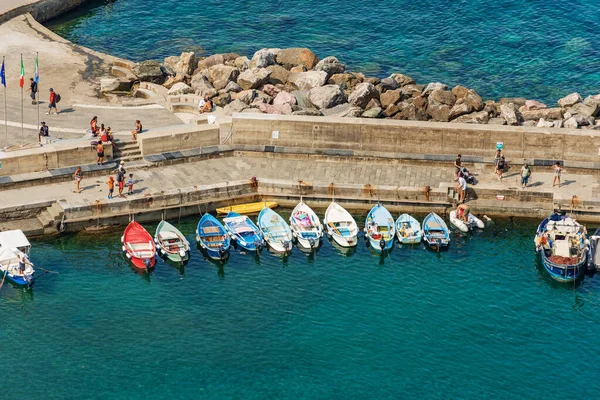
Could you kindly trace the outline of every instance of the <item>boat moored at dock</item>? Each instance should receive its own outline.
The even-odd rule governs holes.
[[[433,250],[440,250],[448,247],[450,240],[448,227],[441,217],[435,213],[430,213],[423,219],[422,228],[425,241]]]
[[[369,212],[366,218],[365,225],[365,233],[372,248],[378,252],[389,250],[392,248],[395,236],[395,225],[393,217],[383,205],[377,203]]]
[[[31,245],[24,233],[20,230],[11,230],[9,231],[0,232],[0,281],[7,279],[16,285],[21,286],[30,286],[33,284],[35,271],[34,267],[29,260],[29,256]]]
[[[396,221],[396,231],[399,242],[405,244],[417,244],[422,241],[423,233],[419,222],[415,218],[408,214],[402,214]]]
[[[156,247],[152,237],[140,224],[135,221],[131,221],[126,228],[121,239],[123,245],[122,249],[128,259],[132,262],[133,266],[138,269],[147,271],[155,266],[156,261],[155,257],[156,253]]]
[[[274,202],[256,202],[252,203],[249,203],[234,205],[218,208],[216,210],[217,213],[223,215],[232,212],[244,215],[245,214],[252,214],[259,213],[264,207],[270,208],[274,208],[278,206],[278,203]]]
[[[163,220],[159,224],[156,229],[155,237],[154,238],[159,254],[174,262],[184,262],[189,259],[190,251],[190,244],[181,232],[171,224]]]
[[[199,221],[196,232],[196,239],[201,248],[207,253],[209,257],[215,260],[225,260],[229,254],[231,239],[224,227],[215,217],[207,213],[205,213]]]
[[[349,212],[336,202],[332,201],[325,212],[324,223],[327,229],[328,235],[339,245],[343,247],[352,247],[357,245],[358,241],[358,226],[355,220]]]
[[[449,213],[449,217],[451,224],[461,231],[466,233],[476,228],[483,229],[485,228],[485,223],[471,213],[468,214],[467,221],[465,221],[457,216],[457,212],[458,211],[454,210]]]
[[[289,253],[292,249],[292,240],[293,238],[291,230],[289,226],[279,214],[269,208],[263,208],[258,217],[258,225],[262,232],[266,242],[274,251],[282,253]]]
[[[262,234],[260,230],[249,217],[235,212],[229,212],[223,220],[224,227],[227,231],[236,245],[248,251],[260,251],[264,245],[264,242]]]
[[[588,246],[587,234],[585,227],[572,218],[563,213],[554,213],[542,221],[538,227],[535,238],[536,251],[539,253],[543,267],[554,280],[561,282],[571,282],[581,277],[587,268]]]
[[[319,247],[321,238],[323,235],[323,227],[319,218],[312,209],[301,200],[292,211],[290,218],[290,227],[292,231],[293,237],[295,237],[299,246],[306,249],[314,249]]]

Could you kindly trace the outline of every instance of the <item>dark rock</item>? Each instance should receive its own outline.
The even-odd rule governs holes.
[[[220,107],[224,107],[228,104],[229,104],[231,100],[231,96],[230,93],[223,93],[213,98],[213,104],[216,106]]]
[[[340,63],[336,57],[330,56],[318,62],[314,69],[317,71],[323,71],[327,73],[328,78],[336,74],[340,74],[344,73],[346,68],[344,64]]]
[[[150,60],[148,61],[144,61],[138,64],[133,68],[132,72],[137,76],[140,81],[156,83],[157,84],[162,84],[164,81],[164,76],[163,72],[159,63],[155,61]]]

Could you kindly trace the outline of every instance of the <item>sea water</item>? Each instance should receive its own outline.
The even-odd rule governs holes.
[[[4,371],[0,384],[0,399],[308,399],[489,398],[536,399],[595,398],[600,391],[598,333],[600,322],[600,287],[598,277],[586,277],[579,285],[554,283],[543,271],[534,252],[535,220],[496,220],[484,230],[469,234],[453,233],[448,251],[435,253],[422,245],[395,247],[389,256],[381,257],[368,248],[362,238],[354,251],[344,252],[325,239],[317,253],[306,255],[295,247],[291,256],[284,258],[263,250],[259,257],[234,251],[225,266],[208,261],[194,248],[188,265],[181,268],[159,261],[152,274],[136,274],[122,254],[120,240],[122,230],[104,233],[79,233],[33,241],[32,261],[43,268],[60,273],[40,276],[32,290],[17,289],[6,283],[0,292],[0,321],[1,365]],[[197,217],[174,222],[193,244]],[[143,224],[152,234],[157,224]]]
[[[597,38],[600,27],[600,2],[584,0],[563,1],[557,0],[450,1],[446,0],[413,1],[401,0],[376,1],[300,0],[281,1],[265,0],[108,0],[90,2],[88,6],[50,22],[49,27],[71,41],[104,52],[136,61],[164,58],[185,51],[195,51],[199,56],[227,52],[250,56],[261,47],[309,47],[321,58],[332,55],[337,56],[351,70],[382,78],[396,71],[407,74],[420,83],[439,81],[452,85],[461,84],[473,88],[485,98],[516,96],[537,99],[552,105],[562,96],[578,90],[583,96],[600,92],[600,43]]]

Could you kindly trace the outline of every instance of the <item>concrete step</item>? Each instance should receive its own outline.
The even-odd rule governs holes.
[[[125,59],[116,59],[113,61],[113,65],[119,67],[131,70],[136,66],[136,63],[133,62]]]
[[[140,82],[139,87],[139,88],[150,91],[161,97],[165,101],[168,94],[168,90],[164,86],[148,82]]]
[[[121,78],[130,81],[134,82],[133,81],[137,80],[137,78],[133,73],[131,70],[118,66],[113,66],[111,69],[111,74],[116,77]]]
[[[114,154],[115,157],[121,159],[125,157],[136,156],[140,156],[141,158],[141,152],[138,148],[137,150],[130,150],[119,152],[118,154]]]
[[[141,153],[140,155],[136,156],[131,156],[119,157],[118,160],[121,161],[128,163],[128,164],[134,161],[137,161],[142,159]]]
[[[139,145],[135,144],[125,144],[127,145],[117,146],[114,148],[114,152],[117,152],[129,150],[135,150],[139,149]]]
[[[171,103],[168,108],[171,112],[176,113],[187,113],[198,114],[197,104],[195,104],[190,102],[188,103]]]
[[[148,89],[145,89],[140,87],[140,88],[135,89],[134,93],[134,97],[138,98],[149,99],[158,99],[158,97],[156,93]]]

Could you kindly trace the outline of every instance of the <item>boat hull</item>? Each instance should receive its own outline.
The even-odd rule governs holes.
[[[171,261],[178,263],[185,262],[189,260],[189,251],[186,251],[184,256],[183,257],[179,254],[173,253],[161,252],[161,255],[165,258]]]
[[[291,242],[284,243],[279,241],[276,241],[266,240],[267,243],[272,250],[281,253],[286,253],[291,251]]]
[[[586,270],[587,260],[587,255],[586,253],[580,263],[571,265],[565,265],[553,263],[546,257],[543,249],[538,251],[540,255],[541,261],[544,268],[551,278],[559,282],[572,282],[580,278]]]
[[[155,267],[156,261],[155,257],[145,259],[143,258],[134,257],[128,256],[130,255],[126,253],[127,257],[131,262],[134,267],[140,270],[149,270]],[[146,265],[145,260],[149,261],[148,265]]]
[[[34,280],[34,276],[32,275],[25,276],[12,274],[13,273],[7,273],[5,278],[17,286],[21,286],[25,287],[30,286],[33,284]],[[2,273],[0,273],[0,277],[3,277],[5,275]],[[0,279],[1,282],[1,278]]]
[[[329,231],[328,233],[331,238],[339,245],[343,247],[351,247],[356,246],[358,242],[358,238],[357,235],[349,236],[343,236],[332,233],[334,232]]]
[[[382,250],[381,246],[380,245],[381,239],[375,239],[371,237],[368,237],[370,245],[373,249],[373,250],[377,252],[381,252]],[[383,251],[389,251],[393,246],[393,241],[394,243],[393,236],[391,239],[385,240],[385,245],[383,249]]]
[[[310,239],[301,238],[303,237],[299,236],[296,236],[297,242],[299,246],[305,249],[315,249],[319,247],[320,243],[320,237],[318,238],[313,239],[312,243]]]

